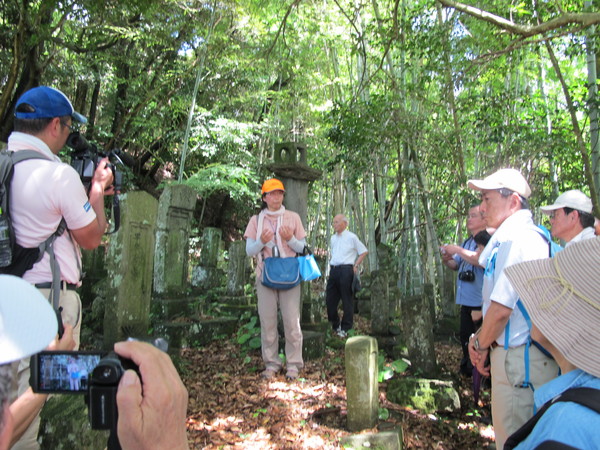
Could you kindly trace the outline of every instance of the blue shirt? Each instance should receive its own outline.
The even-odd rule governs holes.
[[[586,407],[573,402],[557,402],[544,413],[528,437],[514,449],[533,449],[546,440],[553,440],[577,448],[589,450],[600,449],[600,414]],[[558,377],[538,388],[534,393],[534,400],[537,410],[548,401],[570,388],[585,387],[600,389],[600,379],[580,369],[576,369]]]
[[[482,300],[483,268],[478,266],[474,266],[464,260],[458,255],[454,254],[453,259],[458,263],[458,273],[470,270],[475,274],[475,280],[471,282],[465,281],[461,281],[459,277],[457,280],[456,304],[472,307],[478,307],[482,306]],[[472,237],[463,242],[462,247],[467,250],[474,251],[477,249],[477,245]]]

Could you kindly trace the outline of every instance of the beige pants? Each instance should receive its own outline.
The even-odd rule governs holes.
[[[63,323],[67,323],[74,325],[73,336],[76,343],[76,349],[79,349],[81,326],[81,302],[78,294],[74,291],[63,289],[60,294],[60,305],[63,309],[62,313]],[[13,385],[11,391],[11,402],[24,393],[29,388],[30,364],[30,358],[26,358],[13,363]],[[34,419],[19,441],[10,449],[15,450],[36,450],[40,448],[37,439],[40,422],[39,413]],[[50,294],[50,289],[38,289],[47,299]]]
[[[495,434],[496,449],[502,449],[507,438],[524,424],[527,420],[533,416],[533,392],[531,388],[520,387],[525,379],[525,364],[524,357],[525,345],[505,350],[500,346],[492,350],[491,357],[492,397],[492,417]],[[529,380],[535,389],[558,376],[558,366],[554,360],[546,356],[532,344],[529,348]]]
[[[258,309],[261,326],[261,343],[263,360],[266,368],[277,371],[282,367],[282,362],[279,356],[277,324],[278,320],[278,307],[280,308],[284,327],[286,365],[288,370],[294,368],[300,372],[303,366],[302,349],[303,337],[300,325],[301,286],[299,285],[289,290],[275,290],[264,286],[258,279],[256,285],[258,301]]]

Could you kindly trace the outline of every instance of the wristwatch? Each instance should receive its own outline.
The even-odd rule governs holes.
[[[479,352],[487,351],[490,348],[483,348],[481,347],[477,336],[475,339],[473,343],[474,349]]]

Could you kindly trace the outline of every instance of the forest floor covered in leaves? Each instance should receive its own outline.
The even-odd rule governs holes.
[[[223,339],[203,348],[183,350],[182,376],[189,392],[188,421],[188,435],[191,447],[211,449],[328,449],[341,448],[340,438],[351,434],[346,427],[346,401],[343,341],[338,348],[327,347],[324,358],[305,362],[305,367],[297,380],[287,381],[283,373],[267,381],[260,377],[262,366],[260,351],[244,352],[234,339]],[[436,353],[442,373],[440,378],[453,380],[461,398],[461,409],[453,413],[429,415],[386,401],[386,382],[380,383],[380,406],[386,419],[380,419],[376,427],[361,433],[402,429],[404,448],[427,449],[468,449],[493,448],[493,431],[490,425],[489,390],[483,390],[478,405],[474,403],[470,378],[460,376],[456,373],[461,353],[458,341],[452,339],[436,343]],[[367,334],[367,322],[358,318],[357,329],[358,334]]]

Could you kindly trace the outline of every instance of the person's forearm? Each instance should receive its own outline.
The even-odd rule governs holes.
[[[367,256],[368,252],[365,252],[358,256],[358,257],[354,264],[355,267],[361,266],[360,265],[365,258]]]
[[[302,253],[304,249],[306,244],[305,239],[298,239],[294,236],[293,235],[291,239],[287,241],[288,246],[297,253]]]
[[[44,405],[48,396],[45,394],[36,394],[30,387],[26,392],[17,398],[10,406],[10,411],[13,417],[14,424],[14,428],[9,448],[15,444],[23,434]]]
[[[477,252],[464,249],[461,249],[458,253],[461,258],[465,261],[472,265],[477,267],[481,267],[478,258],[479,258],[479,254]]]
[[[456,271],[457,269],[458,271],[458,264],[454,259],[450,259],[446,260],[447,259],[442,259],[443,264],[445,265],[452,270]]]
[[[108,220],[107,222],[104,206],[104,190],[100,182],[94,182],[91,186],[89,194],[89,200],[90,204],[96,215],[96,220],[97,220],[99,239],[105,233],[108,227]]]
[[[249,238],[246,241],[246,252],[248,256],[256,256],[263,248],[265,244],[259,239],[257,240]]]
[[[477,335],[480,348],[489,348],[492,344],[502,333],[513,311],[513,310],[499,303],[492,301],[491,304],[484,317],[483,323],[481,328]]]

